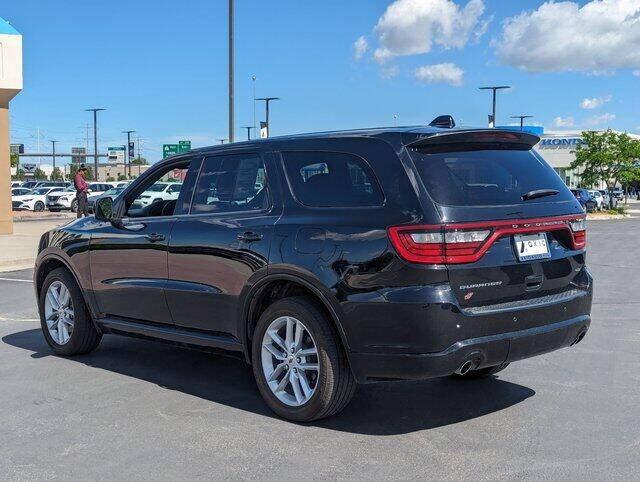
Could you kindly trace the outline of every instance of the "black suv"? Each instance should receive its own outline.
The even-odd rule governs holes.
[[[291,420],[308,421],[336,414],[349,403],[357,383],[450,376],[463,379],[492,375],[514,361],[578,343],[589,329],[593,281],[585,265],[585,215],[579,203],[549,165],[532,148],[540,139],[527,133],[497,130],[419,127],[360,130],[292,136],[194,150],[157,163],[115,198],[99,199],[95,217],[83,218],[42,235],[34,276],[44,336],[55,353],[68,356],[94,350],[106,332],[156,339],[240,356],[251,364],[261,395],[276,413]],[[142,208],[135,200],[154,184],[171,175],[184,180],[178,198],[160,200]]]

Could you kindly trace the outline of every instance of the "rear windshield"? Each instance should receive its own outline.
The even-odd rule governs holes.
[[[530,150],[519,150],[491,149],[474,150],[466,148],[443,153],[441,147],[435,152],[424,149],[412,152],[415,164],[427,190],[435,202],[439,204],[455,206],[472,206],[503,205],[542,202],[552,202],[571,199],[570,192],[556,172]],[[523,201],[522,195],[529,192],[543,189],[558,189],[559,194]]]

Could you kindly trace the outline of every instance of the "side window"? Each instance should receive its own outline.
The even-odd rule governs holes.
[[[176,209],[179,196],[183,186],[183,183],[170,183],[164,181],[171,172],[173,176],[177,173],[186,175],[190,161],[186,161],[185,164],[181,164],[179,168],[172,167],[156,172],[145,180],[145,181],[135,192],[131,193],[127,196],[127,202],[128,206],[127,213],[127,217],[146,217],[171,216],[176,212],[181,213],[182,209]],[[171,188],[173,192],[169,192]]]
[[[285,168],[295,198],[304,205],[315,207],[359,207],[378,206],[382,205],[384,198],[380,187],[370,167],[360,158],[350,154],[326,152],[282,152]]]
[[[211,157],[205,158],[198,180],[191,209],[191,214],[260,210],[268,209],[269,203],[264,164],[258,155],[248,154],[250,155],[238,155]]]

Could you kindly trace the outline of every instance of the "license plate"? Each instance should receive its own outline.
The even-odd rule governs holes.
[[[546,233],[535,233],[537,234],[523,235],[514,235],[513,237],[516,251],[519,261],[526,261],[549,258],[551,257],[549,250]]]

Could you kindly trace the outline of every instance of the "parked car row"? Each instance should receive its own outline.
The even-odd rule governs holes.
[[[58,212],[64,210],[68,210],[75,212],[77,209],[76,191],[72,184],[68,182],[41,182],[29,181],[17,187],[13,185],[17,183],[12,181],[12,206],[13,210],[26,210],[40,212],[47,209],[53,212]],[[121,191],[129,182],[109,183],[89,182],[89,199],[98,197],[109,191],[119,188]]]
[[[579,202],[583,209],[587,212],[591,212],[609,209],[610,205],[610,198],[607,190],[601,190],[577,188],[575,189],[571,189],[571,191]],[[623,195],[621,190],[617,191],[613,189],[613,207],[616,207],[619,199],[622,199]]]

